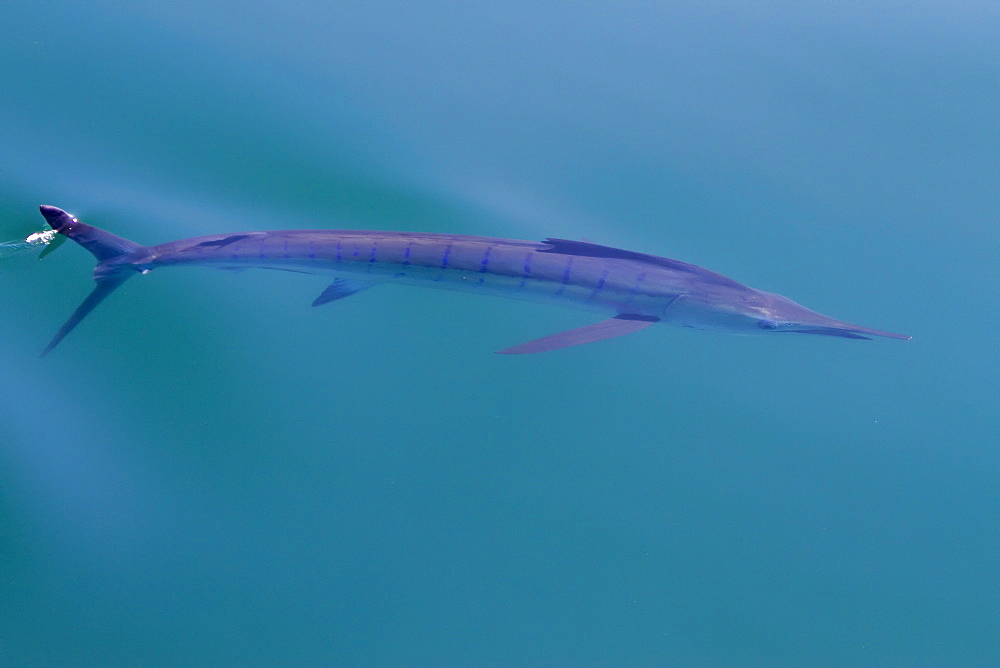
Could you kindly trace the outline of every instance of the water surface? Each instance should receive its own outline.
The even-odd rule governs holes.
[[[128,3],[7,2],[0,32],[0,240],[38,230],[37,204],[50,203],[143,244],[233,230],[342,227],[592,240],[696,263],[848,321],[914,335],[914,341],[861,342],[814,337],[732,338],[663,328],[543,356],[499,357],[491,351],[588,322],[589,314],[532,304],[387,286],[314,310],[323,279],[275,272],[162,271],[129,282],[44,361],[35,355],[88,289],[91,258],[70,244],[39,263],[25,255],[0,262],[0,393],[0,655],[8,665],[123,663],[560,664],[982,665],[996,661],[998,608],[997,364],[997,14],[980,3],[860,6],[852,3],[675,5],[524,3],[177,3],[140,9]]]

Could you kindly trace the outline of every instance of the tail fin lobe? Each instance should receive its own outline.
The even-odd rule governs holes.
[[[77,308],[66,322],[65,322],[39,356],[43,357],[53,350],[63,339],[69,333],[97,306],[119,286],[129,278],[131,274],[117,273],[99,279],[93,290],[88,296]]]
[[[119,258],[144,248],[140,245],[95,227],[83,223],[57,207],[42,205],[40,211],[50,226],[60,234],[72,239],[92,253],[99,262],[103,262]]]

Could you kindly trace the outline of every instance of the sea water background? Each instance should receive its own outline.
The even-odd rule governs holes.
[[[38,203],[51,203],[142,244],[229,230],[346,227],[588,239],[694,262],[853,323],[912,334],[915,340],[862,342],[803,336],[737,338],[658,327],[614,341],[538,356],[495,356],[496,349],[590,322],[588,314],[536,304],[388,286],[314,311],[323,279],[275,272],[162,271],[130,282],[43,361],[35,355],[90,288],[91,256],[69,243],[46,260],[7,259],[0,268],[0,659],[5,664],[309,663],[986,664],[998,661],[998,201],[998,12],[992,3],[307,3],[75,3],[34,1],[0,5],[0,234],[11,240],[39,229]]]

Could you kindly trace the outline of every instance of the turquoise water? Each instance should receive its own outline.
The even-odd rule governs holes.
[[[91,256],[69,243],[40,262],[27,253],[0,261],[0,646],[4,665],[240,664],[996,665],[1000,628],[998,425],[998,14],[985,3],[666,4],[360,3],[75,3],[4,2],[0,27],[0,241],[40,230],[37,204],[50,203],[142,244],[229,230],[344,227],[587,239],[693,262],[852,323],[911,334],[914,340],[861,342],[817,337],[738,338],[656,327],[620,339],[539,356],[496,356],[491,351],[590,322],[589,314],[528,303],[386,286],[317,310],[309,307],[325,280],[277,272],[162,271],[129,282],[44,361],[36,354],[90,288]]]

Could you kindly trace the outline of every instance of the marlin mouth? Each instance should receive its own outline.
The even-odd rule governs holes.
[[[831,336],[853,339],[866,340],[871,340],[870,337],[849,331],[835,328],[824,328],[801,329],[795,329],[785,330],[785,333],[811,334]],[[903,338],[910,338],[908,337],[900,337]]]
[[[846,324],[842,326],[832,326],[804,325],[800,328],[782,330],[778,332],[821,335],[862,340],[871,340],[872,336],[891,338],[903,340],[911,340],[911,336],[861,327],[851,326]]]

